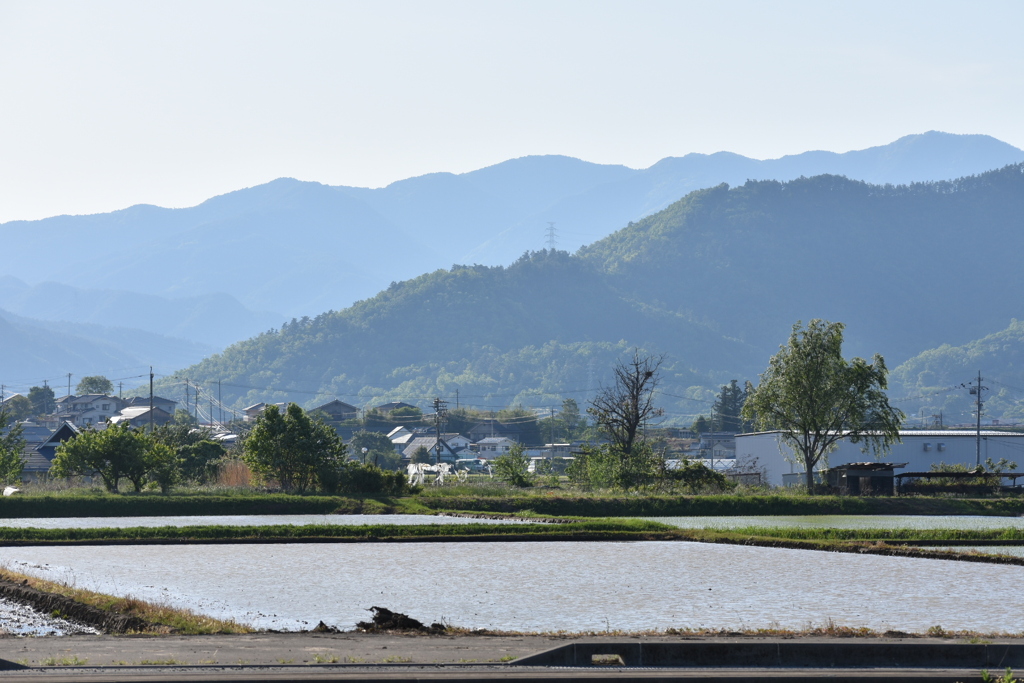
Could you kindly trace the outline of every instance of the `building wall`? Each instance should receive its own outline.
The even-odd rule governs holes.
[[[895,472],[927,471],[938,462],[974,465],[976,461],[976,432],[965,430],[935,430],[902,432],[902,443],[894,445],[884,461],[908,464]],[[804,472],[804,466],[788,461],[794,459],[790,448],[782,444],[781,435],[776,432],[737,435],[736,441],[736,457],[739,462],[747,463],[756,458],[758,467],[764,468],[767,484],[781,487],[783,474]],[[1003,432],[983,431],[981,445],[981,463],[990,458],[995,461],[1005,458],[1018,464],[1018,470],[1024,469],[1024,434],[1011,434]],[[874,459],[870,454],[861,451],[861,444],[853,444],[844,440],[828,457],[828,464],[832,466],[854,462],[866,462]],[[825,465],[819,462],[819,469]]]

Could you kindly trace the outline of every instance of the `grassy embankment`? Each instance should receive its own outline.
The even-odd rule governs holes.
[[[428,487],[418,494],[392,498],[264,493],[248,490],[181,490],[165,496],[155,492],[110,494],[94,489],[74,489],[60,492],[30,491],[0,500],[0,518],[57,517],[113,517],[191,515],[315,514],[431,514],[444,511],[505,514],[525,513],[542,516],[611,517],[657,516],[805,515],[844,514],[871,515],[991,515],[1014,516],[1024,514],[1024,498],[965,499],[944,497],[913,497],[871,498],[799,495],[794,493],[684,496],[674,495],[630,495],[581,492],[563,488],[513,489],[497,485],[471,485],[436,489]]]
[[[662,524],[641,520],[581,520],[568,524],[484,524],[480,523],[412,525],[303,525],[148,527],[65,529],[19,528],[0,527],[0,545],[10,546],[15,545],[149,544],[196,543],[323,542],[505,540],[669,540],[680,537],[681,530]]]
[[[160,633],[179,633],[189,635],[224,633],[251,633],[254,629],[232,620],[222,620],[198,614],[188,610],[142,600],[130,596],[116,597],[26,575],[2,568],[0,572],[0,581],[23,584],[42,592],[62,596],[105,612],[137,618],[149,623],[155,627],[143,632]]]

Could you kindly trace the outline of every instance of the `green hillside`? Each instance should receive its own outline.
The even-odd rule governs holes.
[[[892,374],[893,392],[908,397],[904,409],[913,416],[929,421],[932,416],[942,414],[945,425],[974,421],[975,400],[966,387],[981,371],[987,391],[983,392],[984,405],[983,420],[996,419],[1008,423],[1024,422],[1024,321],[1013,320],[1007,328],[961,346],[944,345],[921,353],[895,368]]]
[[[691,193],[663,211],[629,226],[573,255],[549,251],[528,254],[509,267],[457,266],[400,283],[347,309],[297,321],[234,346],[163,381],[160,390],[171,394],[184,377],[202,382],[221,381],[226,403],[239,406],[260,401],[296,400],[307,406],[336,396],[361,407],[397,398],[422,405],[435,395],[475,406],[551,405],[564,396],[582,399],[609,376],[613,361],[633,345],[666,355],[665,405],[678,423],[707,408],[708,390],[730,379],[754,379],[795,321],[820,317],[848,323],[848,355],[881,352],[892,366],[928,347],[967,341],[1006,324],[1015,309],[989,293],[1022,291],[1024,278],[1014,262],[1022,240],[1018,219],[1024,212],[1024,164],[957,181],[882,187],[828,175],[786,182],[752,181],[734,189],[724,185]],[[976,280],[960,274],[984,266],[987,276]]]

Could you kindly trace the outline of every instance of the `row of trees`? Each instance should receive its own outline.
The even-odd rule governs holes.
[[[883,358],[877,353],[870,362],[858,357],[848,361],[842,357],[843,324],[814,319],[805,327],[799,322],[794,325],[787,345],[772,357],[756,388],[749,383],[741,390],[736,380],[723,387],[714,407],[719,429],[739,431],[743,429],[779,430],[792,450],[793,459],[805,467],[807,491],[814,492],[813,471],[842,440],[863,444],[863,449],[877,457],[885,455],[898,440],[904,414],[890,405],[886,393],[888,372]],[[700,481],[702,486],[719,485],[717,473],[701,471],[694,463],[685,464],[677,470],[665,471],[664,459],[655,453],[645,437],[645,426],[663,413],[653,404],[662,357],[643,355],[635,349],[632,358],[615,366],[613,385],[600,391],[588,410],[609,444],[585,450],[568,471],[573,478],[593,485],[630,489],[673,478],[679,481]]]
[[[226,453],[224,447],[211,440],[209,432],[192,427],[187,420],[180,419],[149,432],[133,429],[126,423],[108,426],[102,431],[87,429],[76,437],[61,444],[50,470],[51,476],[63,477],[99,475],[108,491],[119,492],[123,480],[128,480],[136,491],[141,491],[151,482],[166,493],[175,485],[184,481],[207,483],[215,479],[218,466]]]

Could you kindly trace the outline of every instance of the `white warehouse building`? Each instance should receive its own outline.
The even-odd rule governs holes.
[[[902,430],[900,434],[902,442],[893,445],[889,455],[879,462],[906,463],[906,468],[896,469],[896,473],[929,471],[932,465],[940,462],[965,464],[972,467],[976,462],[977,443],[975,430]],[[785,444],[779,431],[738,434],[735,439],[736,449],[736,461],[746,466],[754,466],[763,471],[766,484],[780,486],[791,482],[783,480],[785,475],[804,474],[804,467],[798,463],[790,447]],[[1019,465],[1018,469],[1024,469],[1024,434],[982,429],[980,459],[983,464],[989,458],[997,462],[1003,458]],[[844,439],[827,457],[827,467],[874,460],[873,455],[861,451],[863,443],[851,443]],[[820,463],[816,469],[825,469],[826,463]],[[785,477],[795,483],[804,480]]]

